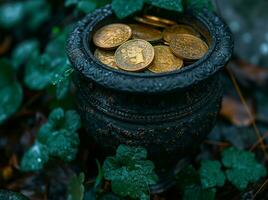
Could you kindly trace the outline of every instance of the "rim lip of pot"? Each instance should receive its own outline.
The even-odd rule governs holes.
[[[203,24],[210,34],[212,42],[208,52],[204,57],[193,64],[185,67],[180,70],[171,72],[156,74],[150,74],[127,72],[110,68],[98,61],[94,56],[90,49],[87,41],[85,41],[85,34],[88,34],[92,36],[95,26],[104,19],[113,15],[111,5],[107,5],[88,15],[74,27],[74,30],[69,35],[67,42],[66,49],[68,57],[73,67],[85,77],[107,88],[128,92],[145,93],[157,93],[168,92],[188,87],[210,77],[224,67],[231,58],[233,50],[233,40],[231,31],[221,18],[214,13],[207,10],[206,9],[201,12],[193,12],[193,16],[202,24]]]

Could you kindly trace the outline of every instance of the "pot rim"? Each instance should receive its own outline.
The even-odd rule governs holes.
[[[141,93],[158,93],[167,92],[188,87],[210,77],[224,67],[231,58],[233,50],[233,38],[230,30],[220,17],[214,13],[207,10],[192,13],[195,19],[203,24],[210,34],[212,41],[208,52],[204,57],[193,64],[176,71],[157,74],[150,74],[129,72],[112,69],[101,63],[96,59],[90,49],[88,39],[87,41],[85,35],[92,35],[95,26],[104,19],[113,15],[111,5],[107,5],[88,15],[76,25],[74,29],[69,35],[67,42],[66,49],[68,57],[74,69],[85,77],[96,82],[104,87],[121,91]]]

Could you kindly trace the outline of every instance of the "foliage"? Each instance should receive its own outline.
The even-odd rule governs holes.
[[[84,194],[84,185],[85,175],[82,173],[80,173],[79,176],[75,175],[72,177],[71,178],[68,185],[68,200],[83,200]]]
[[[149,185],[155,184],[157,180],[157,176],[154,171],[154,165],[150,160],[146,160],[147,156],[147,152],[144,148],[139,148],[129,147],[124,145],[120,145],[117,150],[115,157],[108,157],[104,162],[103,168],[104,174],[105,179],[110,180],[112,185],[112,191],[117,194],[123,197],[129,196],[132,198],[138,198],[143,200],[150,199],[148,194],[149,190]]]
[[[201,160],[200,175],[201,181],[203,188],[211,188],[217,186],[221,187],[224,185],[225,181],[225,175],[221,170],[221,164],[219,161],[215,161],[203,160],[202,162]]]
[[[199,174],[192,166],[189,166],[185,168],[176,176],[177,183],[179,187],[183,194],[183,199],[186,200],[212,200],[215,198],[216,190],[215,188],[206,189],[202,188]]]
[[[232,147],[225,150],[222,155],[222,159],[223,165],[227,168],[226,173],[227,179],[239,189],[242,190],[246,188],[249,183],[252,183],[257,181],[262,177],[264,177],[267,173],[266,168],[255,160],[255,156],[253,153],[236,149]]]
[[[213,6],[211,0],[135,0],[130,0],[126,2],[127,1],[121,0],[113,0],[112,5],[112,7],[114,11],[118,18],[123,18],[133,14],[138,11],[141,11],[145,3],[161,8],[173,11],[182,12],[184,9],[184,7],[192,9],[200,10],[204,8],[213,9]]]
[[[4,59],[0,59],[0,124],[1,124],[9,117],[16,112],[19,107],[20,107],[23,97],[23,93],[22,88],[18,81],[16,80],[15,73],[13,68],[14,68],[9,61]]]
[[[4,4],[0,6],[0,27],[2,27],[8,29],[18,26],[22,24],[27,27],[31,30],[35,30],[36,29],[49,18],[51,13],[51,9],[49,4],[47,4],[45,0],[24,0],[26,1],[10,2],[4,3]]]
[[[42,169],[49,159],[51,157],[56,157],[61,159],[65,161],[72,161],[75,157],[77,153],[79,144],[79,139],[78,134],[76,131],[80,128],[81,124],[79,115],[74,111],[70,110],[65,112],[62,108],[57,108],[52,111],[49,116],[47,122],[40,128],[36,142],[29,150],[25,153],[21,162],[21,170],[26,171],[34,171]]]
[[[71,6],[75,6],[78,12],[87,13],[89,13],[95,10],[95,9],[105,5],[111,3],[111,0],[79,0],[65,0],[65,5],[66,7]]]

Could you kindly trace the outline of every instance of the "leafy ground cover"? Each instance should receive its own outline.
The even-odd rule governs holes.
[[[105,5],[110,0],[53,0],[25,0],[23,1],[0,1],[0,135],[0,188],[19,192],[27,197],[22,197],[14,193],[15,199],[52,200],[89,200],[152,199],[156,200],[199,199],[209,200],[216,199],[267,199],[267,180],[268,104],[267,86],[268,82],[268,69],[264,66],[252,66],[246,61],[234,57],[225,71],[224,81],[226,89],[219,118],[216,126],[201,147],[194,162],[179,173],[176,177],[177,185],[164,193],[156,195],[150,194],[149,185],[157,182],[158,178],[154,171],[154,163],[148,160],[146,150],[142,148],[134,148],[122,145],[118,147],[116,154],[112,157],[104,158],[98,148],[85,132],[75,106],[73,97],[75,91],[71,79],[73,71],[66,57],[65,50],[65,43],[66,37],[73,23],[98,7]],[[124,0],[113,0],[112,5],[118,16],[122,18],[142,8],[144,4],[151,4],[162,8],[181,11],[187,6],[198,8],[205,6],[211,7],[210,1],[200,0],[176,1],[153,1],[147,0],[129,1],[127,5]],[[0,198],[5,198],[6,191],[0,190]]]

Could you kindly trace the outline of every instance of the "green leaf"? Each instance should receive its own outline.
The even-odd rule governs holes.
[[[34,51],[31,57],[26,65],[25,72],[24,82],[28,88],[32,89],[33,90],[40,90],[44,89],[49,85],[54,74],[52,69],[50,69],[50,60],[51,59],[44,55],[42,56],[41,57],[38,51]],[[56,58],[55,61],[57,60]]]
[[[148,3],[154,6],[165,9],[170,10],[181,12],[183,11],[183,9],[182,0],[147,0]]]
[[[33,90],[41,90],[46,88],[51,85],[52,81],[55,77],[56,74],[64,74],[66,70],[70,68],[68,64],[67,59],[65,52],[65,41],[66,37],[69,27],[59,35],[48,44],[44,52],[41,56],[37,50],[34,52],[26,65],[24,81],[27,87]]]
[[[24,4],[21,2],[9,2],[11,3],[6,3],[1,5],[0,8],[0,26],[5,28],[9,28],[13,27],[17,25],[21,22],[25,15]]]
[[[95,181],[94,187],[97,188],[100,186],[104,175],[103,172],[103,171],[100,164],[98,160],[96,161],[98,169],[98,174]]]
[[[0,189],[0,199],[3,200],[29,200],[28,198],[23,195],[19,193],[7,190],[4,190]]]
[[[96,188],[92,187],[94,188],[90,188],[90,190],[87,190],[84,194],[84,200],[97,200],[97,197]]]
[[[80,11],[84,13],[89,13],[95,10],[98,6],[98,5],[97,1],[89,0],[82,0],[77,3],[77,7],[78,11]]]
[[[48,150],[46,146],[40,143],[36,142],[24,155],[21,161],[21,162],[20,166],[22,171],[34,171],[41,170],[48,161],[49,159],[49,155]]]
[[[186,4],[187,8],[198,10],[202,10],[202,9],[206,8],[210,10],[213,10],[214,9],[213,4],[211,0],[186,0]]]
[[[79,176],[74,175],[70,180],[68,184],[68,200],[83,200],[84,194],[84,187],[83,182],[84,184],[85,177],[84,173],[80,173]]]
[[[239,150],[235,148],[232,147],[225,150],[222,155],[222,161],[225,167],[229,169],[226,170],[226,175],[228,180],[235,186],[240,190],[245,190],[249,183],[253,183],[257,181],[262,177],[266,176],[267,172],[265,167],[261,164],[258,163],[255,159],[255,155],[251,152]]]
[[[104,162],[103,168],[104,174],[105,179],[110,180],[112,184],[112,191],[117,194],[123,197],[129,196],[132,198],[149,199],[149,185],[157,183],[158,178],[154,171],[154,165],[150,160],[145,160],[147,156],[147,152],[144,148],[139,148],[129,147],[124,145],[120,145],[117,150],[116,156],[112,157],[108,157]]]
[[[133,14],[138,11],[142,10],[143,6],[144,0],[128,0],[127,2],[124,0],[113,0],[112,3],[112,8],[114,11],[117,17],[121,19]]]
[[[65,0],[65,5],[66,7],[77,4],[79,1],[80,0]]]
[[[38,40],[34,39],[30,40],[28,40],[24,41],[16,46],[16,47],[12,53],[12,62],[16,70],[17,69],[18,69],[20,65],[24,64],[30,57],[33,51],[36,51],[34,50],[39,49],[39,44]]]
[[[176,175],[176,178],[177,184],[180,190],[182,191],[184,200],[213,200],[215,197],[216,191],[214,188],[210,189],[203,189],[201,186],[199,173],[192,167],[194,166],[188,166],[183,169]]]
[[[201,182],[202,185],[204,189],[211,188],[217,186],[221,187],[222,186],[224,185],[225,181],[225,174],[222,172],[221,167],[221,163],[218,161],[212,161],[206,160],[201,162],[200,174]]]
[[[190,187],[187,187],[184,192],[183,199],[184,200],[214,200],[215,198],[216,193],[216,189],[215,188],[209,189],[202,189],[202,187],[198,186],[194,186]]]
[[[0,124],[4,122],[7,119],[13,114],[15,113],[20,106],[23,98],[23,93],[22,88],[18,82],[16,81],[14,72],[12,68],[12,66],[8,61],[4,59],[0,59]]]
[[[77,131],[81,126],[80,118],[77,112],[73,110],[65,111],[61,108],[55,108],[50,114],[47,122],[40,129],[38,135],[38,141],[48,146],[50,156],[60,157],[63,160],[68,161],[72,161],[75,157],[77,153],[79,144],[79,139]]]
[[[65,130],[60,130],[62,131],[57,131],[50,134],[47,140],[46,144],[48,148],[49,152],[49,155],[52,156],[58,157],[63,160],[66,161],[70,161],[74,160],[78,151],[79,142],[79,138],[77,133],[73,132],[69,132]]]
[[[190,165],[190,166],[185,167],[181,172],[176,175],[176,178],[178,186],[184,190],[188,187],[198,185],[200,184],[200,177],[198,172]]]

